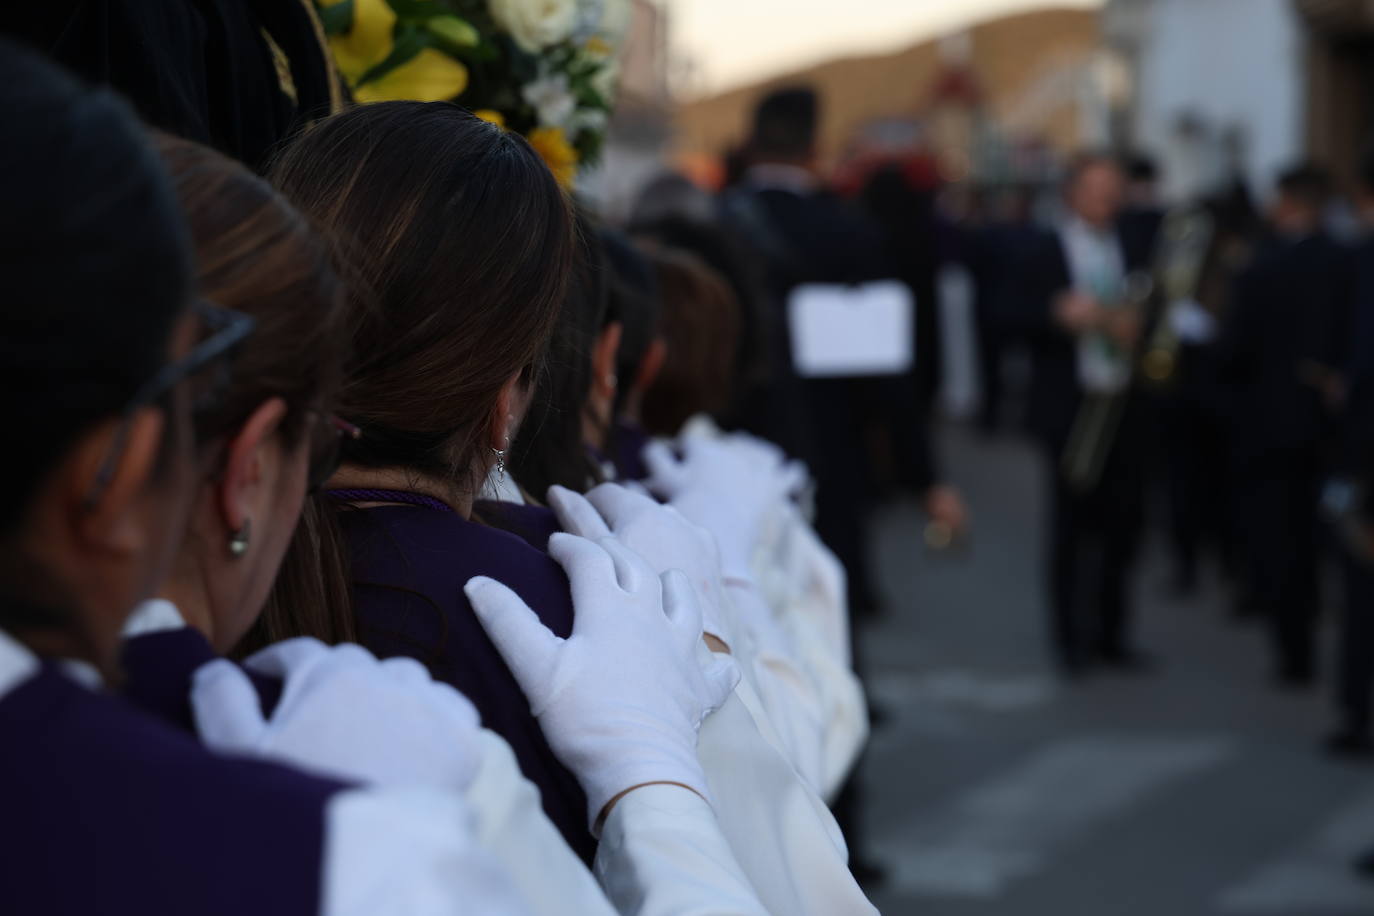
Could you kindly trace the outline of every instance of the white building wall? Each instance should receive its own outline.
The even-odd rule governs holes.
[[[1165,172],[1164,193],[1174,200],[1208,188],[1225,166],[1220,142],[1226,131],[1240,129],[1243,140],[1243,167],[1252,191],[1267,198],[1278,170],[1301,157],[1304,144],[1303,104],[1304,86],[1301,29],[1290,0],[1154,0],[1145,6],[1139,42],[1134,131],[1140,145],[1157,156]],[[1195,115],[1202,128],[1200,135],[1184,136],[1178,126],[1184,115]]]

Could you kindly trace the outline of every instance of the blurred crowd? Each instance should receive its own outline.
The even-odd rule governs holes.
[[[1135,640],[1133,625],[1136,565],[1148,529],[1168,547],[1174,595],[1189,598],[1207,581],[1220,581],[1228,615],[1269,629],[1274,685],[1287,690],[1329,684],[1334,700],[1333,723],[1321,746],[1334,756],[1374,756],[1370,706],[1374,696],[1374,502],[1370,501],[1374,462],[1374,158],[1350,187],[1339,187],[1317,163],[1296,163],[1275,177],[1273,193],[1257,196],[1236,173],[1196,199],[1164,203],[1158,166],[1145,154],[1089,151],[1065,161],[1053,182],[945,183],[936,162],[917,150],[856,151],[830,174],[818,169],[815,141],[821,100],[808,88],[776,90],[757,105],[749,141],[729,157],[723,186],[713,198],[674,175],[654,181],[639,199],[631,225],[634,234],[690,248],[728,280],[746,327],[735,397],[721,420],[781,441],[817,472],[817,529],[846,565],[855,620],[879,612],[864,536],[872,507],[908,491],[920,498],[931,520],[926,539],[941,548],[968,534],[970,522],[957,491],[943,484],[932,441],[944,364],[969,355],[943,351],[952,273],[968,281],[979,395],[976,425],[983,433],[1025,435],[1043,454],[1047,516],[1043,539],[1047,650],[1062,676],[1075,681],[1103,668],[1147,675],[1162,661]],[[816,377],[788,361],[795,348],[797,293],[815,284],[860,285],[884,278],[898,279],[911,293],[912,365],[904,371]],[[1334,620],[1334,643],[1318,638]]]

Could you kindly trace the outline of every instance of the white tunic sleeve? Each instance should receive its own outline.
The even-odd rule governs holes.
[[[618,912],[626,916],[765,916],[769,913],[742,872],[710,806],[696,793],[675,785],[650,785],[635,789],[617,802],[604,824],[595,863],[596,872]]]
[[[742,682],[734,695],[702,724],[698,748],[720,826],[740,866],[769,912],[791,916],[876,913],[847,868],[847,851],[841,831],[823,801],[772,742],[760,732],[769,727],[747,682]]]
[[[544,813],[537,788],[523,776],[509,744],[493,732],[483,729],[480,734],[481,764],[466,794],[472,810],[477,842],[499,860],[514,881],[531,912],[537,916],[557,916],[561,914],[611,914],[615,912],[592,875]]]
[[[494,858],[476,844],[470,827],[468,806],[455,794],[433,789],[359,789],[339,793],[329,801],[325,814],[321,910],[322,916],[446,916],[463,911],[494,916],[531,916],[511,880]]]

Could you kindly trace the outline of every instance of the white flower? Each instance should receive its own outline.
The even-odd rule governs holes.
[[[624,38],[629,27],[632,10],[631,0],[603,0],[599,29],[600,34],[608,38],[614,43],[618,43]]]
[[[576,0],[488,0],[489,10],[497,25],[507,31],[519,47],[529,53],[536,53],[542,49],[570,38],[577,16]]]
[[[608,103],[614,100],[619,81],[620,69],[617,59],[611,58],[604,60],[600,67],[590,80],[591,87]]]
[[[546,74],[527,84],[522,91],[523,99],[536,110],[539,126],[565,128],[576,111],[576,101],[571,91],[568,79],[565,74]]]
[[[575,137],[584,131],[599,134],[604,132],[608,126],[609,116],[606,111],[596,108],[584,108],[577,111],[570,120],[569,127],[569,132],[571,136]]]

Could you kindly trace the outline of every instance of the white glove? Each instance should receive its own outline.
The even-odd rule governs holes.
[[[658,575],[674,569],[687,573],[701,600],[704,631],[732,645],[731,614],[728,610],[721,581],[722,575],[718,550],[714,537],[703,528],[689,521],[676,510],[617,484],[607,483],[596,487],[585,496],[558,486],[550,487],[547,502],[555,512],[564,531],[593,540],[611,536],[642,557]]]
[[[660,579],[644,561],[610,537],[597,542],[558,532],[549,541],[549,552],[566,570],[570,579],[575,613],[572,634],[565,640],[550,632],[519,597],[507,587],[486,577],[473,577],[464,589],[477,615],[521,687],[554,753],[577,777],[589,799],[589,823],[594,831],[607,804],[630,789],[650,783],[679,783],[708,798],[706,781],[695,751],[700,722],[725,701],[740,677],[730,657],[707,652],[702,642],[701,613],[689,581],[681,572],[668,572]]]
[[[678,459],[666,442],[650,442],[642,455],[651,475],[646,484],[692,521],[710,531],[718,541],[723,569],[728,578],[751,579],[752,555],[766,517],[781,502],[790,498],[806,481],[806,469],[799,463],[785,461],[780,452],[728,438],[715,440],[693,437],[682,440],[684,459]]]
[[[329,646],[310,638],[296,638],[274,645],[250,657],[244,664],[255,672],[284,680],[282,697],[270,717],[264,717],[258,695],[246,672],[224,658],[208,663],[194,673],[190,699],[197,728],[205,744],[216,750],[284,761],[337,778],[384,786],[430,786],[462,791],[470,784],[480,762],[479,715],[471,703],[453,687],[433,680],[423,665],[409,657],[380,661],[362,647],[351,644]]]

